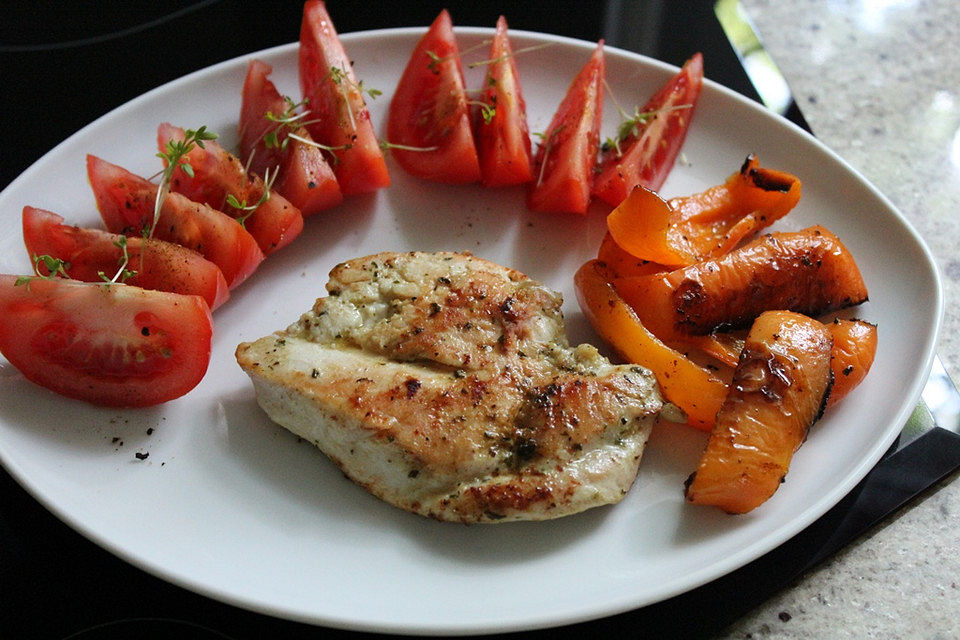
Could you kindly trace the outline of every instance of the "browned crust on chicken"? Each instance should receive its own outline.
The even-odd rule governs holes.
[[[349,477],[391,504],[436,519],[473,522],[552,518],[620,500],[632,484],[646,438],[662,402],[650,373],[640,368],[610,365],[592,346],[568,347],[563,326],[560,296],[518,272],[466,254],[385,253],[345,262],[332,270],[327,297],[318,299],[312,310],[286,330],[238,347],[237,360],[254,382],[260,404],[274,420],[319,446]]]

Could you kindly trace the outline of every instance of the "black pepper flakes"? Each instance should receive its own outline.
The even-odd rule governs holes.
[[[136,452],[135,454],[135,458],[139,460],[145,460],[149,457],[149,453],[147,452]]]
[[[508,297],[499,307],[501,313],[504,319],[510,322],[518,322],[520,315],[514,307],[515,299],[512,297]]]
[[[422,384],[420,380],[414,378],[410,378],[405,381],[406,395],[407,399],[413,398],[419,390]]]

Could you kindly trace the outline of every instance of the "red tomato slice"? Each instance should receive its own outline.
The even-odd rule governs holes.
[[[259,60],[251,60],[244,84],[239,127],[241,158],[254,174],[263,177],[267,170],[279,172],[272,188],[297,207],[304,217],[337,205],[342,201],[342,195],[334,173],[318,147],[289,136],[292,132],[296,137],[313,142],[309,133],[304,126],[284,126],[267,118],[268,113],[280,118],[289,110],[289,105],[268,77],[272,70],[271,66]],[[298,122],[311,119],[308,111]],[[272,141],[271,145],[266,144],[268,133]]]
[[[242,219],[244,227],[254,238],[262,252],[268,254],[289,244],[303,230],[303,218],[298,208],[273,190],[266,195],[266,188],[260,177],[248,174],[240,160],[213,141],[205,141],[203,147],[195,146],[186,155],[182,161],[191,164],[193,176],[189,175],[180,164],[174,171],[171,178],[171,191],[182,194],[192,200],[206,204],[237,219]],[[185,140],[185,130],[163,122],[158,129],[158,148],[162,153],[171,140]],[[241,205],[254,206],[260,203],[255,210],[238,209],[228,204],[228,196],[233,196]]]
[[[400,79],[390,105],[387,132],[389,143],[419,148],[423,150],[392,149],[393,158],[408,172],[416,177],[450,183],[470,183],[480,179],[478,155],[474,142],[459,53],[449,12],[443,10],[417,44]]]
[[[276,130],[278,143],[287,136],[288,130],[265,118],[268,113],[278,117],[286,111],[288,107],[282,96],[268,77],[272,71],[272,66],[258,59],[252,59],[249,64],[242,91],[241,110],[238,126],[240,157],[251,172],[262,177],[266,171],[280,165],[285,154],[280,144],[268,146],[264,137],[272,130]]]
[[[153,237],[172,242],[196,251],[219,267],[230,288],[237,286],[255,270],[264,256],[253,237],[233,218],[204,204],[195,202],[180,194],[170,192],[162,205],[158,222],[153,232]],[[109,232],[138,236],[152,223],[158,186],[124,169],[92,155],[87,155],[88,175],[101,216]]]
[[[326,209],[332,208],[342,202],[343,196],[333,171],[318,148],[307,142],[291,139],[279,169],[279,175],[274,184],[275,190],[283,195],[300,209],[303,216],[309,216]],[[311,135],[303,128],[295,132],[301,138],[312,141]]]
[[[201,297],[146,290],[126,285],[103,286],[62,279],[33,279],[27,284],[15,285],[16,276],[0,275],[0,352],[29,380],[65,396],[107,406],[151,406],[182,396],[198,384],[207,370],[211,350],[212,320],[208,306]]]
[[[32,256],[48,255],[63,261],[69,278],[89,282],[103,283],[100,272],[111,278],[117,271],[123,258],[122,248],[117,244],[123,236],[98,229],[89,229],[66,225],[63,218],[55,213],[27,206],[22,215],[24,240],[28,253]],[[176,244],[153,238],[129,237],[126,241],[128,262],[126,268],[137,272],[124,280],[125,284],[148,289],[202,296],[213,311],[230,297],[227,283],[218,267],[195,252]]]
[[[604,92],[605,64],[602,39],[592,56],[574,79],[544,135],[537,152],[534,167],[534,181],[527,197],[527,205],[533,211],[587,213],[598,151]]]
[[[307,100],[313,122],[307,127],[313,139],[322,144],[335,148],[333,152],[337,159],[333,168],[343,195],[351,195],[369,192],[389,186],[390,180],[385,161],[373,128],[363,95],[363,90],[353,71],[351,63],[344,50],[324,3],[319,0],[308,0],[304,6],[299,49],[299,73],[302,95]]]
[[[477,118],[476,140],[481,172],[481,184],[486,187],[508,186],[530,182],[533,176],[531,164],[531,144],[525,106],[514,56],[507,34],[507,21],[500,15],[491,48],[489,65],[483,87],[481,100],[494,110],[491,118]]]
[[[654,114],[644,123],[638,123],[628,135],[619,142],[619,146],[606,149],[601,157],[600,170],[593,187],[593,194],[613,207],[619,205],[636,186],[643,186],[653,191],[659,190],[672,168],[685,139],[702,84],[703,74],[702,54],[697,53],[687,61],[683,68],[664,85],[640,110],[639,114]]]

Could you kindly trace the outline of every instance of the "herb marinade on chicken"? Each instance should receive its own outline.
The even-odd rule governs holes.
[[[561,309],[562,295],[513,270],[466,253],[382,253],[352,260],[333,268],[325,297],[288,329],[237,347],[237,360],[253,381],[259,403],[271,419],[319,447],[351,479],[393,505],[434,519],[472,523],[549,519],[620,501],[632,485],[648,435],[663,402],[651,373],[630,365],[613,365],[591,345],[568,346]]]

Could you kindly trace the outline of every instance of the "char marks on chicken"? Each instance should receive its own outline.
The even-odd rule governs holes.
[[[518,272],[466,253],[381,253],[344,262],[332,269],[326,295],[288,329],[237,347],[237,360],[253,381],[259,404],[271,419],[320,448],[348,477],[391,505],[435,519],[470,523],[549,519],[620,501],[632,485],[647,438],[663,402],[652,374],[640,367],[612,364],[591,345],[569,346],[563,322],[561,295]]]

